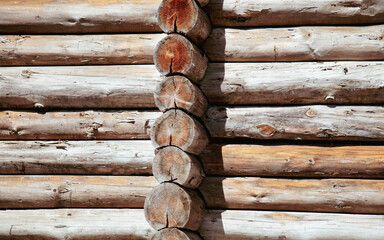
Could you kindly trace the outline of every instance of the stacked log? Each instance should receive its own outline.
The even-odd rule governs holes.
[[[204,170],[197,156],[203,152],[209,141],[207,133],[199,118],[207,111],[208,103],[204,94],[197,85],[204,77],[208,64],[208,60],[204,53],[198,45],[205,41],[211,31],[210,20],[196,0],[163,0],[158,10],[157,20],[162,30],[168,35],[159,42],[156,48],[154,56],[154,62],[157,69],[164,76],[162,81],[157,87],[154,94],[155,104],[164,113],[155,122],[151,131],[151,141],[157,152],[153,162],[152,168],[154,176],[159,183],[148,195],[145,201],[144,208],[145,216],[148,222],[157,232],[152,239],[186,239],[196,240],[201,238],[196,234],[188,231],[197,231],[203,219],[205,208],[205,203],[197,189],[202,182],[205,175]],[[199,1],[205,5],[208,1]]]

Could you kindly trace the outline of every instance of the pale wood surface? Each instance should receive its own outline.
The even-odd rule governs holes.
[[[140,64],[153,63],[153,56],[156,45],[165,35],[163,34],[126,34],[124,35],[28,35],[4,35],[0,36],[0,65],[5,66],[32,65],[73,65],[108,64]]]
[[[168,226],[175,226],[193,229],[200,225],[196,223],[200,218],[203,205],[195,191],[184,189],[173,183],[158,184],[154,177],[150,176],[69,176],[0,175],[0,208],[22,208],[93,207],[143,207],[146,200],[147,218],[157,230],[166,226],[168,218]],[[299,179],[285,179],[246,177],[206,177],[199,189],[209,209],[253,209],[331,212],[361,213],[384,214],[384,180],[344,179]],[[149,197],[145,198],[149,193]],[[155,190],[151,191],[156,186]]]
[[[156,13],[161,0],[87,0],[65,1],[56,0],[32,1],[24,1],[2,0],[0,7],[0,33],[55,33],[128,32],[156,32],[161,31],[157,24]],[[230,27],[237,27],[297,25],[328,25],[384,23],[384,7],[382,1],[345,0],[339,1],[333,0],[325,1],[321,0],[309,1],[301,1],[275,0],[266,2],[262,0],[244,0],[240,1],[232,0],[211,0],[206,9],[214,25]],[[200,5],[206,5],[208,1],[201,0]]]
[[[346,239],[353,240],[369,239],[374,240],[382,240],[384,236],[383,226],[384,222],[383,216],[377,215],[367,215],[316,213],[280,212],[262,211],[226,211],[212,210],[207,212],[199,231],[204,239],[211,240],[255,240],[259,239],[274,240],[284,239],[289,240],[342,240]],[[54,240],[75,239],[79,240],[92,239],[104,239],[108,237],[112,240],[128,239],[137,240],[144,240],[152,236],[155,232],[145,221],[143,217],[144,213],[143,209],[56,209],[54,210],[12,210],[0,211],[0,234],[0,238],[7,239],[11,237],[18,239],[33,239]]]
[[[152,240],[162,240],[166,239],[179,240],[201,240],[201,238],[196,234],[192,232],[183,231],[179,229],[175,228],[167,228],[157,232],[151,239]]]
[[[224,145],[208,145],[206,149],[199,157],[204,166],[207,173],[211,175],[248,176],[282,176],[305,177],[339,177],[384,178],[384,167],[382,163],[384,159],[384,146],[363,146],[323,147],[296,145],[283,145],[277,146],[236,144]],[[147,140],[137,140],[133,141],[0,141],[0,174],[89,174],[147,175],[152,173],[152,161],[155,155],[152,144]]]
[[[213,104],[233,105],[250,104],[308,104],[321,103],[344,104],[384,104],[383,84],[384,66],[382,62],[367,62],[331,62],[317,63],[311,62],[289,63],[212,63],[208,65],[207,73],[201,83],[201,88]],[[5,91],[0,91],[0,108],[33,108],[37,107],[54,108],[154,108],[153,92],[162,79],[154,65],[136,65],[134,66],[76,66],[32,67],[6,67],[0,68],[0,88]]]
[[[308,61],[349,60],[384,60],[384,43],[383,39],[384,25],[373,25],[375,26],[355,27],[303,27],[281,28],[249,29],[243,29],[217,28],[213,29],[210,36],[204,44],[204,49],[206,53],[211,61],[230,62],[276,61],[280,62],[289,61]]]
[[[310,106],[286,107],[245,107],[233,108],[215,107],[209,108],[207,113],[206,126],[210,132],[211,136],[215,138],[240,138],[267,139],[324,140],[373,140],[380,141],[384,140],[384,108],[373,106],[335,106],[312,105]]]
[[[154,111],[139,112],[141,111],[82,111],[60,112],[30,112],[0,111],[0,139],[148,139],[151,127],[154,121],[161,113]]]

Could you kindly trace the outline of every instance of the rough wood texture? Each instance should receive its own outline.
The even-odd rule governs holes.
[[[53,112],[28,112],[6,111],[0,111],[0,139],[148,139],[151,126],[155,119],[160,116],[160,112],[150,111],[145,112],[135,111],[121,111],[109,112],[105,111]]]
[[[155,32],[160,31],[155,16],[161,0],[116,0],[112,1],[104,0],[87,0],[65,1],[56,0],[44,1],[24,1],[2,0],[0,7],[0,33],[26,34],[31,33],[74,33],[109,32],[113,33],[120,32]],[[311,1],[284,1],[278,0],[265,2],[261,0],[244,0],[240,1],[232,0],[212,0],[206,8],[213,24],[217,26],[236,27],[299,25],[329,25],[352,24],[365,24],[384,23],[384,7],[382,1],[344,0],[335,0],[325,1],[321,0]],[[201,0],[200,5],[205,6],[209,1]]]
[[[178,108],[183,109],[197,116],[201,117],[206,111],[208,107],[208,103],[207,99],[202,91],[184,76],[171,76],[166,78],[160,83],[159,83],[154,93],[154,97],[156,105],[160,110],[164,112],[170,109],[174,108]]]
[[[384,104],[383,84],[384,66],[382,62],[366,62],[328,62],[316,63],[310,62],[286,63],[212,63],[208,65],[207,72],[200,84],[203,91],[208,97],[211,103],[224,105],[259,104],[314,104],[321,103],[344,104]],[[48,67],[6,67],[0,68],[0,102],[0,108],[34,108],[38,107],[51,108],[152,108],[156,107],[153,98],[153,93],[161,78],[154,65],[126,66],[76,66]],[[178,101],[178,106],[183,106],[182,102]]]
[[[329,212],[369,213],[376,214],[384,214],[384,180],[341,179],[307,180],[277,179],[248,177],[228,178],[219,178],[207,177],[199,188],[206,202],[208,208],[231,209],[256,209],[279,210]]]
[[[157,232],[151,239],[152,240],[201,240],[201,238],[197,235],[195,233],[179,230],[181,229],[173,228],[167,228]]]
[[[192,155],[186,153],[178,148],[173,146],[169,146],[160,150],[156,155],[153,161],[153,174],[157,181],[161,183],[164,182],[174,182],[179,184],[185,187],[194,189],[198,187],[201,183],[205,175],[202,167],[199,161]]]
[[[277,176],[304,177],[325,177],[384,178],[384,146],[354,146],[326,147],[291,145],[264,146],[260,145],[236,145],[209,145],[203,153],[199,156],[206,172],[209,175],[255,176]]]
[[[203,238],[207,240],[257,240],[261,239],[270,240],[345,240],[360,240],[365,239],[376,240],[380,240],[384,238],[384,230],[382,226],[384,222],[383,216],[379,215],[363,215],[341,214],[307,213],[285,212],[259,211],[208,211],[200,228],[199,231]]]
[[[384,29],[384,25],[374,25],[376,26],[358,27],[314,27],[280,28],[254,29],[245,30],[243,29],[225,29],[219,28],[213,29],[211,35],[204,44],[204,50],[211,61],[251,62],[254,61],[316,61],[321,60],[325,61],[330,60],[380,60],[384,59],[383,41]]]
[[[0,208],[36,208],[83,207],[93,208],[96,207],[143,207],[146,196],[157,183],[154,177],[112,176],[40,176],[0,175]]]
[[[195,43],[201,43],[209,36],[211,28],[210,22],[208,17],[205,13],[194,0],[163,0],[159,7],[157,15],[157,20],[160,27],[165,33],[179,33],[185,35]]]
[[[162,115],[157,119],[153,125],[151,132],[151,139],[152,143],[155,148],[172,145],[181,148],[183,151],[197,155],[199,155],[205,148],[209,140],[206,131],[203,127],[197,120],[180,110],[176,109],[173,109],[168,111]]]
[[[205,151],[199,156],[208,175],[253,176],[281,176],[304,177],[333,177],[384,178],[384,146],[361,146],[323,147],[292,145],[271,146],[253,145],[208,145]],[[139,141],[58,141],[54,142],[48,141],[0,141],[0,174],[88,174],[148,175],[152,173],[152,161],[154,157],[153,148],[149,140]]]
[[[297,25],[339,25],[343,24],[384,23],[384,4],[382,1],[346,0],[332,0],[326,1],[320,0],[308,1],[274,0],[270,1],[258,0],[244,0],[240,1],[234,0],[211,0],[207,8],[208,13],[212,20],[214,26],[237,27],[268,26]]]
[[[329,106],[314,105],[310,106],[290,107],[249,107],[229,108],[217,107],[209,108],[205,122],[207,128],[210,132],[211,136],[217,138],[238,138],[271,139],[320,140],[373,140],[380,141],[384,140],[384,108],[371,106]]]
[[[319,103],[346,104],[384,104],[384,82],[382,77],[384,74],[384,64],[380,62],[298,62],[296,63],[222,63],[209,64],[206,75],[201,82],[201,88],[211,103],[224,105],[275,104],[315,104]]]
[[[35,240],[103,240],[107,239],[114,240],[148,240],[155,232],[148,224],[143,217],[144,213],[142,209],[56,209],[54,210],[0,210],[0,239]]]
[[[140,64],[153,63],[153,55],[157,42],[161,40],[164,34],[127,34],[123,35],[46,35],[16,36],[6,35],[0,36],[0,65],[5,66],[30,65],[78,65],[101,64]]]
[[[200,82],[203,78],[207,68],[208,59],[206,57],[197,46],[192,43],[186,38],[178,34],[170,34],[160,41],[157,46],[154,55],[154,61],[157,69],[160,73],[164,75],[175,74],[181,74],[187,77],[191,80],[195,82]]]
[[[172,227],[182,228],[196,231],[202,222],[205,208],[204,203],[195,191],[183,188],[173,183],[164,183],[157,186],[150,192],[145,201],[144,209],[145,217],[148,222],[154,229],[159,230],[163,228]]]
[[[379,215],[370,215],[338,214],[256,211],[230,211],[212,210],[207,212],[199,231],[205,240],[245,240],[258,239],[275,240],[279,239],[294,240],[346,240],[359,240],[363,239],[380,240],[384,239],[383,217]],[[19,239],[65,240],[70,239],[94,239],[99,240],[108,238],[112,240],[121,240],[125,239],[140,240],[148,239],[156,232],[144,221],[142,209],[56,209],[54,210],[4,210],[0,212],[0,237],[6,239],[12,238]]]
[[[59,33],[101,33],[108,32],[113,33],[122,32],[151,32],[160,31],[155,15],[161,0],[80,0],[68,1],[54,0],[24,1],[2,0],[0,7],[0,33],[15,33],[19,34],[38,33],[46,34]]]
[[[95,174],[100,175],[104,174],[121,175],[148,175],[152,174],[152,162],[154,155],[153,148],[149,140],[137,140],[135,141],[0,141],[0,174],[85,174],[90,175]]]
[[[153,65],[144,65],[136,66],[129,65],[125,66],[95,66],[28,67],[6,67],[0,68],[0,107],[1,108],[66,108],[154,108],[153,93],[157,84],[161,82],[160,75]]]
[[[40,176],[0,175],[0,208],[46,208],[69,207],[145,207],[147,211],[147,217],[156,230],[166,227],[168,218],[168,227],[176,227],[193,229],[198,227],[204,204],[197,193],[192,190],[185,189],[174,183],[164,183],[159,185],[154,177],[139,176]],[[304,179],[298,180],[248,177],[225,178],[221,177],[206,177],[199,189],[205,200],[207,207],[215,209],[254,209],[331,212],[384,214],[384,180],[345,179],[334,179],[312,180]],[[147,195],[146,203],[143,202]]]

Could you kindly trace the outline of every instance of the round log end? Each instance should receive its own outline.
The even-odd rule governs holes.
[[[163,0],[159,7],[157,15],[157,20],[160,27],[164,32],[169,33],[179,33],[184,34],[196,43],[200,43],[204,41],[209,35],[211,27],[209,19],[199,6],[194,0]]]
[[[151,132],[151,140],[154,147],[176,146],[182,149],[183,151],[197,155],[199,155],[205,148],[209,140],[206,131],[200,123],[192,117],[180,110],[176,109],[173,109],[166,112],[161,116],[157,119],[153,125]]]
[[[185,110],[199,117],[203,115],[207,109],[208,105],[207,99],[201,90],[187,79],[186,77],[182,76],[171,76],[165,78],[157,87],[154,94],[154,97],[156,105],[160,110],[164,112],[170,109],[175,108],[180,108]]]
[[[180,149],[174,146],[170,146],[162,149],[157,153],[154,159],[152,167],[154,176],[159,183],[166,182],[174,182],[179,184],[185,187],[194,189],[198,187],[201,183],[205,175],[202,167],[198,159],[192,155],[186,153]]]
[[[157,69],[160,73],[164,75],[177,74],[181,74],[187,77],[194,82],[198,82],[202,80],[204,76],[207,67],[208,59],[203,55],[199,49],[186,38],[180,35],[176,34],[170,34],[160,41],[157,46],[154,56],[154,61]]]
[[[195,191],[183,188],[177,184],[171,183],[164,183],[157,186],[150,192],[145,201],[144,207],[145,217],[149,224],[156,230],[173,227],[182,228],[194,231],[198,229],[203,219],[205,205],[203,201]]]
[[[152,240],[201,240],[201,238],[196,234],[191,232],[185,231],[175,228],[166,228],[157,232],[151,239]]]

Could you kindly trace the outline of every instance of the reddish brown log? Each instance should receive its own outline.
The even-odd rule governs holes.
[[[163,228],[172,227],[182,228],[196,231],[202,222],[204,213],[204,203],[197,193],[193,190],[185,189],[174,183],[163,183],[154,188],[149,194],[145,200],[144,209],[146,219],[148,222],[154,229],[159,230]]]
[[[175,33],[173,32],[184,34],[195,43],[202,43],[209,35],[211,28],[209,19],[205,12],[204,12],[194,0],[163,0],[158,10],[157,18],[159,25],[164,32],[169,33]]]
[[[155,148],[160,147],[174,145],[172,146],[177,146],[186,152],[198,155],[203,151],[208,143],[208,137],[206,132],[202,125],[196,120],[192,117],[182,111],[177,109],[173,109],[168,111],[158,118],[155,122],[152,128],[151,134],[150,134],[152,143]]]
[[[175,108],[180,108],[185,110],[197,116],[201,117],[206,111],[208,106],[208,102],[205,96],[201,90],[187,79],[186,77],[182,76],[171,76],[165,78],[157,87],[154,94],[154,97],[156,105],[160,110],[164,112],[170,109]]]
[[[160,73],[164,75],[177,74],[183,74],[194,82],[198,82],[202,80],[205,74],[207,67],[208,60],[198,47],[192,43],[186,38],[180,35],[176,34],[170,34],[160,41],[157,46],[154,56],[154,60],[156,67]]]
[[[167,228],[157,232],[151,239],[152,240],[201,240],[201,238],[197,235],[195,233],[179,230],[181,229],[173,228]]]
[[[154,176],[159,183],[166,182],[174,182],[188,188],[197,188],[202,181],[205,175],[202,167],[199,161],[192,155],[188,154],[176,147],[171,146],[162,149],[157,153],[154,159],[152,167]]]

